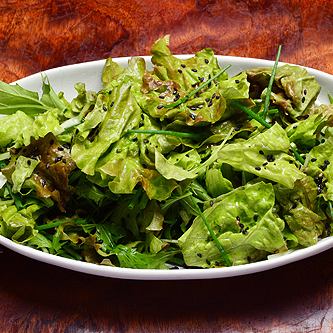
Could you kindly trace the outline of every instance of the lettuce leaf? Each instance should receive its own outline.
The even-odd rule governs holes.
[[[75,142],[72,148],[72,156],[78,167],[85,173],[89,175],[94,175],[96,165],[101,156],[106,153],[112,144],[118,141],[127,130],[137,127],[141,119],[141,109],[136,100],[134,91],[137,87],[135,82],[143,75],[142,71],[135,71],[136,67],[136,61],[131,61],[128,68],[124,72],[129,73],[121,84],[116,85],[109,96],[108,104],[103,106],[106,110],[105,116],[101,118],[100,109],[94,109],[94,114],[86,120],[94,125],[82,125],[82,129],[89,129],[95,127],[89,133],[89,135],[82,135],[76,138]],[[91,119],[96,116],[99,119]]]
[[[311,106],[312,106],[320,91],[320,86],[314,76],[309,75],[306,69],[296,66],[286,64],[277,68],[271,96],[271,102],[279,107],[285,114],[295,120],[299,117]],[[265,89],[268,85],[272,69],[270,68],[257,68],[246,71],[249,82],[258,91],[256,96],[252,90],[252,96],[258,98],[260,93],[263,100],[266,93]]]
[[[273,213],[274,201],[275,197],[272,185],[261,182],[256,184],[238,188],[222,196],[220,200],[207,209],[203,213],[218,237],[219,240],[231,258],[234,265],[243,264],[248,262],[257,260],[264,257],[266,252],[273,253],[285,249],[285,244],[282,232],[285,223]],[[185,262],[188,266],[211,267],[219,264],[219,251],[215,246],[213,241],[209,239],[209,234],[201,218],[197,217],[190,228],[180,237],[178,241],[184,257]]]
[[[271,180],[283,185],[288,188],[293,188],[296,180],[302,178],[306,175],[299,170],[293,162],[293,158],[287,154],[290,147],[290,143],[285,131],[277,123],[269,129],[246,140],[241,139],[237,142],[225,145],[218,154],[220,160],[224,163],[226,163],[237,169],[245,171],[256,175],[265,179]]]

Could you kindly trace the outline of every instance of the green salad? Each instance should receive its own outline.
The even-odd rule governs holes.
[[[270,255],[310,246],[331,235],[333,188],[333,105],[318,105],[319,83],[303,68],[292,65],[278,65],[279,51],[273,68],[254,68],[232,76],[228,75],[228,64],[220,65],[211,49],[204,49],[188,59],[179,59],[170,53],[167,36],[156,41],[151,49],[153,69],[148,70],[143,58],[133,57],[125,69],[110,58],[106,60],[102,75],[103,89],[98,92],[87,91],[83,82],[75,84],[77,95],[70,103],[62,93],[56,94],[44,76],[41,96],[20,86],[0,82],[0,182],[0,234],[16,242],[51,254],[102,265],[144,269],[209,268],[246,264],[266,259]]]

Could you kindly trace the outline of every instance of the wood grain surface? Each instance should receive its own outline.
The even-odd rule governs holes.
[[[5,250],[0,255],[1,270],[0,277],[0,332],[229,332],[278,332],[288,333],[333,332],[333,250],[300,262],[270,271],[247,276],[217,280],[156,282],[126,281],[89,276],[42,264]],[[283,44],[281,60],[310,66],[333,74],[333,2],[329,0],[283,0],[279,1],[261,0],[228,0],[224,1],[204,0],[190,1],[146,0],[106,1],[30,0],[24,1],[0,0],[0,79],[8,82],[48,68],[113,56],[143,55],[148,54],[151,43],[162,35],[171,34],[171,49],[177,53],[191,53],[209,45],[219,54],[273,59],[278,45]]]

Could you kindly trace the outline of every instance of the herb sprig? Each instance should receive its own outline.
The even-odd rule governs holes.
[[[275,61],[274,65],[272,69],[271,75],[268,86],[267,87],[265,100],[264,105],[263,116],[262,114],[263,119],[266,119],[266,116],[269,108],[271,92],[272,92],[272,88],[274,81],[279,60],[281,52],[282,46],[283,45],[279,45]]]

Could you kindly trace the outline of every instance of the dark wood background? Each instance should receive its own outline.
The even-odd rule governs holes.
[[[234,278],[200,281],[173,281],[151,282],[118,280],[90,276],[61,269],[27,259],[5,249],[0,255],[0,332],[264,332],[298,333],[303,332],[333,332],[333,254],[332,250],[300,262],[266,272]],[[222,1],[206,0],[162,1],[154,0],[68,1],[0,0],[0,79],[9,82],[47,68],[113,56],[143,55],[148,54],[151,43],[163,34],[171,34],[171,48],[176,53],[190,53],[210,45],[218,54],[274,59],[278,44],[284,44],[280,60],[310,66],[333,74],[333,0],[283,0],[279,1],[261,0],[230,0]]]

